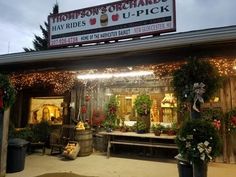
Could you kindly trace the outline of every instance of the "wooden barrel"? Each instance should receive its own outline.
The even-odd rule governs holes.
[[[93,138],[92,131],[90,130],[84,130],[80,131],[76,131],[75,136],[75,140],[78,141],[78,142],[80,146],[80,150],[78,154],[78,156],[86,156],[90,155],[93,151]]]

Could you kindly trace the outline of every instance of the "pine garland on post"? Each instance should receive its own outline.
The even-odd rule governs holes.
[[[8,77],[6,75],[0,74],[0,111],[2,111],[6,110],[6,109],[14,104],[15,98],[16,93],[15,90],[11,84]]]
[[[6,172],[6,162],[7,156],[6,151],[7,153],[7,149],[8,141],[7,143],[8,137],[9,117],[9,114],[10,112],[8,108],[14,103],[15,99],[15,91],[10,82],[9,81],[8,77],[6,75],[0,74],[0,176],[5,176]]]

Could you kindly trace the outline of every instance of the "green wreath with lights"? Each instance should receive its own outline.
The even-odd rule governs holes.
[[[8,76],[1,74],[0,75],[0,111],[4,111],[5,110],[9,107],[13,105],[15,100],[16,92],[14,88],[11,84],[9,80]]]

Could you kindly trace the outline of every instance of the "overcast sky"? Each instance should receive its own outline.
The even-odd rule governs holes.
[[[41,35],[39,25],[44,23],[47,19],[47,17],[52,10],[53,5],[56,3],[56,0],[1,0],[0,3],[0,54],[23,52],[23,47],[32,47],[32,41],[34,38],[34,34]],[[236,0],[176,0],[176,10],[177,32],[196,30],[224,26],[236,25]],[[118,0],[57,0],[60,12],[64,12],[97,5],[116,1]]]

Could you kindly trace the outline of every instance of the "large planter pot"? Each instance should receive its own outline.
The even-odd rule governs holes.
[[[197,163],[193,163],[193,177],[207,177],[208,163],[201,161],[203,162]]]
[[[193,168],[189,161],[188,161],[185,159],[180,156],[182,155],[178,155],[175,157],[177,160],[177,165],[179,176],[180,177],[193,177]]]

